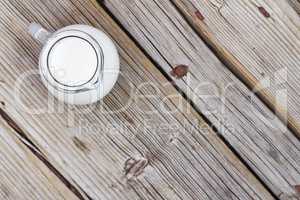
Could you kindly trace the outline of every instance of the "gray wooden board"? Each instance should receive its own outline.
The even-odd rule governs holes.
[[[77,199],[75,195],[60,181],[57,176],[47,168],[22,142],[13,129],[1,118],[0,121],[0,189],[0,198],[3,200],[17,200],[21,199],[28,200],[35,200],[46,199],[59,200],[64,199],[73,200]]]
[[[145,50],[173,80],[178,87],[191,99],[197,108],[216,126],[226,139],[248,164],[279,198],[293,197],[296,193],[293,186],[300,184],[300,158],[299,156],[300,144],[296,137],[290,132],[280,120],[273,115],[271,111],[236,78],[214,55],[206,46],[171,3],[170,1],[160,0],[110,0],[103,3],[139,43]],[[176,79],[170,75],[170,71],[176,66],[182,64],[189,66],[189,72],[187,76],[182,79]]]
[[[211,36],[208,40],[212,41],[216,37],[220,47],[226,48],[232,55],[221,55],[226,60],[238,59],[233,69],[239,76],[245,80],[250,87],[259,90],[255,93],[261,94],[261,98],[277,113],[284,122],[288,122],[289,127],[300,137],[300,115],[299,86],[298,82],[300,75],[298,64],[300,59],[299,53],[300,37],[299,26],[300,28],[300,18],[289,4],[290,2],[295,6],[291,1],[281,0],[251,1],[246,0],[238,1],[232,0],[218,1],[172,0],[181,9],[186,6],[185,15],[194,23],[194,27],[202,29],[200,32],[210,32]],[[205,19],[200,23],[194,16],[196,11],[202,13]],[[207,28],[204,30],[204,23]],[[283,93],[287,93],[285,98]],[[286,117],[286,110],[288,114]]]

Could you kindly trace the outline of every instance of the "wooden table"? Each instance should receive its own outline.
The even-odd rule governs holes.
[[[106,0],[97,2],[93,0],[2,0],[0,18],[0,115],[0,198],[16,200],[31,199],[93,199],[97,200],[128,199],[184,199],[300,199],[300,84],[300,19],[298,15],[300,6],[299,0]],[[80,23],[94,26],[106,32],[116,42],[121,58],[121,75],[113,91],[99,103],[89,106],[70,106],[56,101],[43,86],[37,73],[38,57],[41,47],[27,32],[29,22],[37,22],[52,31],[68,25]],[[19,90],[15,90],[21,77],[29,74],[20,86]],[[177,74],[183,64],[188,68],[187,73]]]

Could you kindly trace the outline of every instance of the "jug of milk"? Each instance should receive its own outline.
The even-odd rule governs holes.
[[[37,23],[31,23],[29,27],[29,32],[33,37],[44,45],[39,58],[39,69],[42,81],[52,95],[61,101],[71,104],[84,105],[96,102],[108,94],[112,89],[118,78],[120,65],[119,57],[116,46],[110,38],[103,32],[93,27],[86,25],[73,25],[65,27],[51,34]]]

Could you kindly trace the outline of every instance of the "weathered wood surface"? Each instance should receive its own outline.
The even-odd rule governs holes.
[[[99,199],[204,199],[274,199],[270,194],[218,137],[210,128],[202,128],[207,126],[197,113],[191,108],[187,112],[188,104],[175,89],[162,75],[155,67],[96,2],[71,0],[30,0],[26,1],[10,0],[5,0],[0,2],[1,11],[0,18],[1,23],[0,32],[1,47],[0,58],[1,101],[6,102],[3,110],[15,120],[27,136],[39,149],[52,165],[81,191],[86,198]],[[22,83],[20,93],[22,104],[33,109],[43,109],[47,111],[39,114],[34,114],[26,112],[15,99],[16,92],[14,89],[16,82],[20,75],[37,68],[38,55],[40,48],[26,32],[27,25],[33,21],[39,22],[51,31],[67,25],[77,23],[91,24],[109,33],[116,42],[121,56],[122,70],[123,75],[119,80],[114,91],[99,104],[88,107],[68,107],[54,101],[55,110],[49,109],[47,90],[42,86],[38,76],[32,76]],[[183,104],[182,112],[168,113],[165,109],[175,111],[179,108],[179,101]],[[108,112],[122,108],[128,103],[127,109],[112,113]],[[171,125],[175,130],[167,130],[165,125]],[[158,87],[158,90],[149,85],[151,83]],[[139,98],[132,99],[138,94]]]
[[[0,117],[0,200],[37,200],[44,199],[61,200],[59,199],[73,200],[77,199],[75,195],[61,182],[55,174],[51,171],[30,151],[26,145],[22,143],[22,139],[18,138],[14,130]]]
[[[296,137],[289,131],[284,128],[284,124],[277,118],[273,114],[259,99],[252,95],[250,91],[220,62],[206,46],[169,1],[161,0],[147,1],[149,0],[133,0],[129,1],[117,0],[110,0],[103,3],[119,20],[123,25],[140,44],[145,50],[161,67],[173,80],[178,86],[193,102],[198,109],[217,127],[224,137],[249,165],[270,188],[277,196],[283,199],[295,195],[294,186],[300,184],[300,144]],[[189,74],[181,80],[173,78],[169,73],[175,66],[182,64],[189,66]],[[199,2],[208,2],[206,1],[196,1]]]
[[[225,1],[214,1],[174,0],[174,1],[199,32],[200,34],[205,35],[207,41],[213,43],[212,45],[220,51],[220,47],[224,47],[229,51],[230,55],[221,50],[220,55],[231,64],[231,68],[252,88],[259,91],[255,91],[280,117],[284,122],[286,121],[291,129],[300,137],[300,100],[299,95],[300,88],[298,82],[300,75],[300,71],[298,66],[300,58],[299,52],[300,44],[299,35],[300,19],[296,12],[291,8],[286,0],[272,0],[255,2],[246,0],[242,1],[227,0]],[[197,19],[195,12],[201,12],[205,19],[201,20]],[[282,92],[287,89],[287,101],[282,101]],[[218,42],[213,42],[215,37]]]
[[[299,15],[300,13],[300,1],[298,0],[288,0],[288,2],[295,10]]]

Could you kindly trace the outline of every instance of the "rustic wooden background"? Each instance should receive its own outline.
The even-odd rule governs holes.
[[[298,83],[300,76],[300,23],[299,0],[114,0],[96,1],[92,0],[2,0],[0,18],[0,139],[0,199],[95,199],[100,200],[123,199],[285,199],[300,199],[300,87]],[[48,105],[49,95],[36,73],[22,85],[21,92],[22,107],[16,100],[15,84],[20,75],[37,69],[39,53],[42,47],[26,32],[29,22],[38,22],[50,31],[54,31],[67,25],[80,23],[94,26],[104,31],[116,42],[121,58],[121,75],[113,92],[100,102],[91,106],[68,106],[54,100],[53,105]],[[181,65],[189,67],[185,77],[174,77],[174,69]],[[278,92],[287,92],[287,103],[277,98]],[[165,123],[179,128],[172,130],[158,129]],[[39,110],[40,114],[27,112],[24,107]],[[126,109],[116,112],[126,105]],[[164,107],[159,106],[163,101]]]

